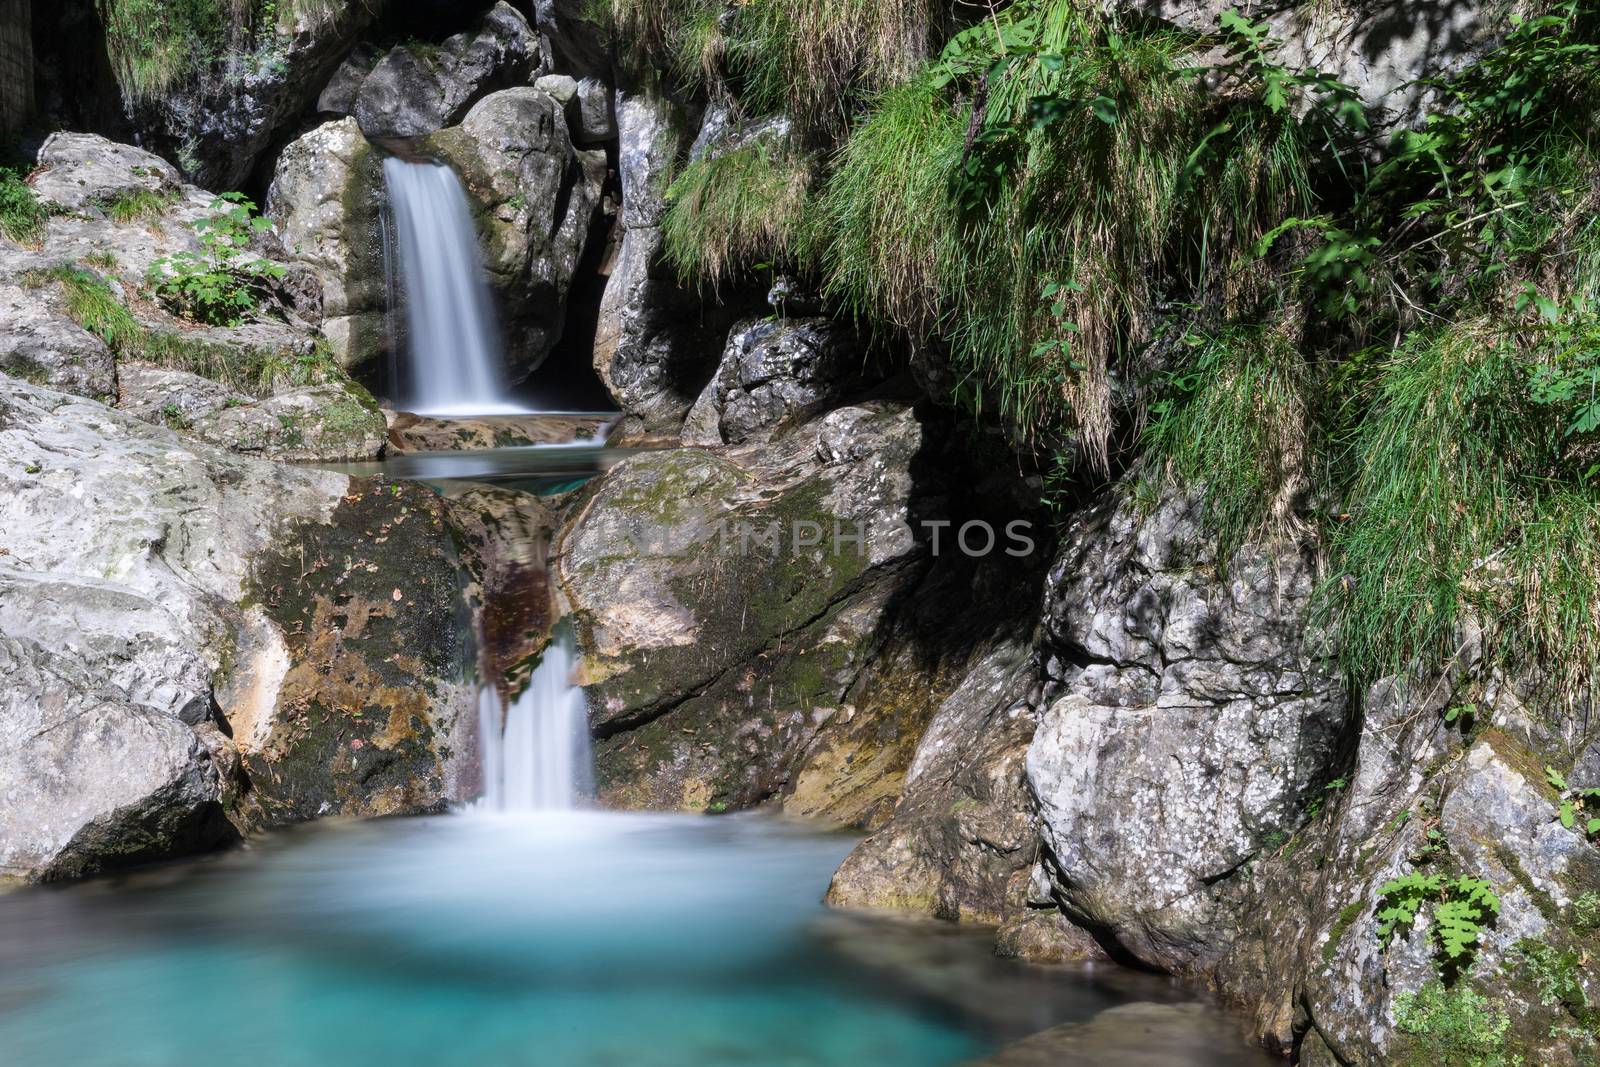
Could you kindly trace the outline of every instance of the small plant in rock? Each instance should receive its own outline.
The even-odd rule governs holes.
[[[35,244],[43,234],[44,224],[50,212],[38,200],[31,187],[27,185],[21,173],[11,168],[0,167],[0,235],[18,243]]]
[[[147,281],[161,299],[180,314],[211,325],[236,325],[265,298],[270,283],[285,276],[287,268],[249,253],[247,249],[252,234],[270,229],[270,222],[256,214],[256,205],[241,193],[227,193],[213,200],[210,215],[192,224],[204,249],[200,254],[181,252],[157,259],[148,270]]]
[[[1591,838],[1600,833],[1600,788],[1591,787],[1575,788],[1569,786],[1564,776],[1554,768],[1546,766],[1546,782],[1559,793],[1560,799],[1558,818],[1562,825],[1568,829],[1577,829],[1581,823],[1583,833]]]
[[[1422,1056],[1404,1055],[1397,1061],[1402,1064],[1449,1064],[1455,1067],[1494,1067],[1505,1063],[1506,1035],[1511,1023],[1505,1013],[1493,1010],[1486,998],[1464,985],[1449,990],[1439,981],[1431,981],[1415,993],[1403,993],[1395,999],[1396,1029],[1411,1039],[1409,1043]]]
[[[1424,903],[1433,903],[1432,926],[1435,941],[1445,966],[1459,971],[1470,963],[1481,933],[1500,912],[1500,899],[1487,880],[1465,875],[1452,877],[1439,873],[1429,874],[1413,871],[1385,883],[1379,888],[1378,935],[1383,948],[1387,948],[1398,931],[1411,929]]]

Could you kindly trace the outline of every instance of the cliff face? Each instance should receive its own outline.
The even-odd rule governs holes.
[[[554,608],[572,615],[582,640],[602,800],[614,805],[716,812],[761,805],[869,831],[832,881],[830,903],[996,925],[1000,951],[1039,960],[1103,957],[1204,980],[1251,1015],[1260,1042],[1305,1064],[1589,1062],[1595,1051],[1600,856],[1587,831],[1599,761],[1584,719],[1544,708],[1540,665],[1510,671],[1488,648],[1499,618],[1463,616],[1449,633],[1454,655],[1360,673],[1322,608],[1357,577],[1334,572],[1328,541],[1348,518],[1330,490],[1261,466],[1275,520],[1225,538],[1204,484],[1229,472],[1118,455],[1058,472],[1014,435],[1020,396],[1082,397],[1072,374],[1038,379],[996,399],[956,350],[975,335],[943,273],[960,258],[915,216],[856,214],[829,254],[882,224],[909,257],[858,261],[854,285],[821,282],[795,248],[825,239],[785,221],[785,206],[822,188],[843,136],[828,76],[774,88],[743,112],[728,98],[755,78],[709,42],[689,72],[563,2],[486,5],[404,40],[369,4],[257,31],[261,69],[183,86],[127,112],[147,150],[61,133],[40,154],[29,186],[50,211],[29,238],[0,241],[0,430],[14,455],[1,542],[0,865],[13,877],[64,877],[200,847],[285,820],[429,809],[471,791],[456,545],[492,632],[491,662],[509,677],[538,650]],[[665,447],[629,459],[547,510],[484,491],[442,504],[419,491],[305,472],[257,457],[375,453],[371,400],[349,378],[379,374],[385,347],[375,137],[400,133],[456,165],[473,200],[523,371],[577,343],[637,439]],[[1474,4],[1302,6],[1260,13],[1289,64],[1334,72],[1394,125],[1429,107],[1427,80],[1461,69],[1505,30]],[[188,181],[266,185],[275,235],[253,238],[252,253],[285,269],[272,322],[182,325],[141,287],[149,263],[195,245],[210,197]],[[1153,298],[1122,310],[1133,359],[1105,374],[1102,437],[1136,440],[1142,391],[1189,398],[1181,352],[1208,342],[1135,327],[1249,304],[1264,252],[1207,303]],[[911,132],[950,137],[959,160],[1003,169],[1027,153],[980,130],[987,105],[967,86]],[[1308,449],[1302,378],[1284,374],[1242,392],[1280,467]],[[890,53],[848,56],[869,89],[898,83],[954,25],[921,6],[922,20],[876,24]],[[1090,310],[1080,282],[1029,275],[1000,288],[1033,301],[1030,323]],[[1149,115],[1109,90],[1080,127],[1085,153]],[[1179,28],[1210,33],[1222,5],[1158,3],[1137,10]],[[316,372],[231,381],[216,369],[273,362]],[[684,204],[705,208],[704,257],[685,247]],[[755,196],[757,219],[715,210],[724,187]],[[1291,355],[1320,343],[1312,330],[1272,323]],[[1052,212],[1090,195],[1063,183],[1042,198]],[[0,28],[0,93],[19,45]],[[1130,177],[1118,201],[1161,204]],[[537,599],[537,611],[489,606],[488,597]],[[1222,408],[1189,434],[1222,438]],[[965,87],[959,55],[937,74]],[[971,213],[997,200],[965,185]],[[898,313],[872,322],[874,293]],[[1079,456],[1086,433],[1052,445]]]

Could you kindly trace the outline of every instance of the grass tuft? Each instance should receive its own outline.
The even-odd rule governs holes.
[[[0,234],[14,242],[26,245],[35,245],[42,239],[49,212],[39,201],[21,173],[13,169],[0,167]]]
[[[687,165],[667,189],[663,233],[667,260],[684,278],[705,278],[715,285],[730,280],[739,269],[784,257],[797,242],[804,219],[810,176],[808,165],[770,138],[758,138],[730,150],[708,155]]]

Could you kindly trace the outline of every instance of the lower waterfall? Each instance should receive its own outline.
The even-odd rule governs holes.
[[[502,719],[500,695],[494,685],[484,685],[480,691],[479,708],[484,794],[481,806],[492,811],[572,810],[591,789],[591,761],[585,695],[571,680],[577,661],[576,641],[569,625],[559,624],[523,691],[516,697]]]

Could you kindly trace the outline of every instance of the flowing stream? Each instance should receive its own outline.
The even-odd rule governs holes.
[[[406,333],[404,346],[411,392],[404,402],[405,409],[429,416],[460,416],[523,413],[526,409],[510,402],[504,370],[504,357],[469,204],[458,178],[449,167],[436,163],[388,158],[382,163],[393,222]]]

